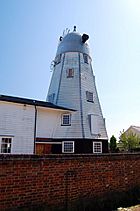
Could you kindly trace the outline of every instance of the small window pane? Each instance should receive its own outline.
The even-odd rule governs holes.
[[[102,153],[102,142],[93,142],[93,152],[96,153]]]
[[[83,55],[84,63],[90,64],[89,63],[89,59],[88,55],[84,54]]]
[[[74,77],[74,69],[68,69],[67,72],[67,78],[71,78]]]
[[[70,120],[70,114],[65,114],[63,115],[62,116],[62,125],[70,125],[71,121],[70,123],[71,118]]]
[[[1,141],[1,153],[11,153],[11,148],[12,138],[2,138]]]
[[[66,141],[68,142],[63,142],[62,147],[62,152],[65,153],[74,153],[74,142],[70,141],[71,142]]]
[[[88,102],[93,102],[93,93],[92,92],[86,91],[86,98]]]

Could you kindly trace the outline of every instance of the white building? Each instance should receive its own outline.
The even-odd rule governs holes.
[[[136,126],[132,125],[125,131],[123,131],[127,134],[130,134],[131,133],[139,137],[140,137],[140,126]]]
[[[48,93],[47,100],[57,105],[66,107],[77,110],[71,115],[67,116],[70,121],[67,126],[67,130],[66,134],[63,132],[57,136],[62,140],[70,140],[74,142],[75,152],[78,153],[106,152],[108,151],[108,138],[105,124],[105,120],[103,116],[98,96],[95,82],[95,78],[92,67],[92,61],[87,41],[89,36],[85,34],[82,35],[76,32],[76,27],[74,27],[74,32],[67,32],[65,36],[61,36],[56,55],[55,59],[53,62],[53,74]]]
[[[61,120],[63,115],[67,113],[67,114],[71,114],[75,111],[63,107],[57,106],[47,102],[28,99],[8,96],[1,95],[0,98],[0,153],[24,154],[31,154],[36,153],[40,154],[49,153],[55,153],[55,149],[52,145],[57,144],[61,150],[63,143],[56,141],[57,133],[62,130],[61,125],[62,124]],[[52,147],[50,149],[50,144]],[[43,146],[42,144],[43,141]],[[47,146],[46,144],[47,141]]]
[[[53,72],[47,98],[47,102],[28,99],[6,96],[0,95],[0,153],[25,154],[31,154],[35,153],[39,154],[56,153],[97,153],[108,152],[108,139],[105,124],[95,84],[95,78],[92,67],[92,61],[87,42],[89,36],[85,34],[81,35],[76,32],[76,27],[74,27],[74,31],[62,37],[60,39],[55,59],[52,64],[53,68]]]

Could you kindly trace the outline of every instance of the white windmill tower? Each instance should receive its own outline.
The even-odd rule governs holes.
[[[89,48],[87,41],[89,37],[86,33],[82,35],[76,32],[76,28],[75,26],[73,32],[69,32],[67,29],[67,33],[60,37],[56,55],[55,59],[53,62],[53,73],[47,97],[47,101],[51,102],[57,105],[66,107],[77,110],[71,114],[70,113],[66,113],[62,116],[61,129],[56,130],[54,138],[58,139],[65,143],[66,148],[72,148],[67,152],[84,153],[100,153],[108,151],[108,139],[105,124],[105,120],[103,117],[101,108],[96,88],[95,81],[95,76],[94,76],[91,62],[92,60],[90,55]],[[68,150],[62,150],[66,152]]]

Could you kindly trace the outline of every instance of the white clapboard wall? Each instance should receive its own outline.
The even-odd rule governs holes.
[[[95,81],[95,77],[93,73],[91,56],[89,50],[88,43],[81,43],[81,35],[76,32],[67,33],[59,44],[56,55],[56,61],[57,61],[59,55],[61,58],[58,64],[54,62],[54,67],[51,81],[47,97],[47,101],[50,101],[57,105],[68,107],[77,110],[72,114],[71,121],[71,126],[67,126],[67,129],[64,127],[59,128],[56,130],[55,137],[70,138],[78,138],[97,139],[95,138],[102,139],[108,139],[107,134],[104,117],[103,116],[98,96]],[[93,93],[93,102],[88,102],[86,94],[87,91]],[[73,77],[67,77],[67,73],[69,69],[73,69]],[[84,57],[85,53],[88,57],[88,63],[85,63]],[[53,96],[53,98],[50,97]]]
[[[13,154],[33,154],[34,146],[34,123],[35,117],[34,112],[35,114],[34,108],[33,106],[15,103],[0,101],[0,136],[3,137],[12,137],[11,152]]]

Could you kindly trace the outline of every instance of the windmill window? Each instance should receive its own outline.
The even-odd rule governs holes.
[[[1,137],[0,140],[0,152],[3,153],[11,153],[11,152],[12,138],[10,137]]]
[[[89,58],[87,54],[83,54],[84,63],[90,64],[89,63]]]
[[[102,142],[93,142],[93,153],[102,153]]]
[[[61,61],[61,54],[60,54],[56,56],[55,59],[55,65],[59,64]]]
[[[67,78],[71,78],[74,77],[74,69],[70,68],[72,69],[67,69]]]
[[[61,125],[64,126],[70,126],[71,124],[71,115],[69,114],[63,114],[62,116],[62,120]]]
[[[94,102],[93,99],[93,93],[88,91],[86,91],[86,100],[89,102]]]
[[[63,142],[62,143],[62,153],[74,153],[74,141],[65,141]]]

